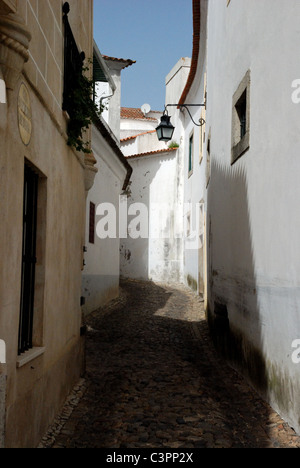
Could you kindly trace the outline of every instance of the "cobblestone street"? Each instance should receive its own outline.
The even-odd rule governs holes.
[[[41,443],[40,447],[67,448],[278,448],[300,447],[300,439],[260,397],[230,368],[219,358],[213,349],[203,311],[203,306],[196,295],[182,286],[175,287],[135,281],[123,282],[120,299],[113,302],[107,307],[92,314],[88,319],[87,348],[87,374],[74,390],[65,407]]]

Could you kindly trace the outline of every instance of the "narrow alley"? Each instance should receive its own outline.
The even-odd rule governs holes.
[[[135,281],[122,282],[121,297],[107,307],[92,314],[88,317],[87,350],[86,357],[87,373],[68,400],[63,410],[40,444],[41,448],[272,448],[300,448],[300,438],[241,378],[218,357],[213,349],[203,311],[203,306],[196,295],[182,286],[175,287]]]

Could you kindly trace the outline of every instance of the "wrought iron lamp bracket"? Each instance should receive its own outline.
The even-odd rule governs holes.
[[[203,126],[206,123],[204,119],[202,118],[200,118],[199,123],[195,122],[191,113],[189,109],[189,107],[205,107],[206,109],[206,103],[202,104],[168,104],[165,106],[164,115],[168,115],[167,107],[176,107],[181,109],[179,110],[186,109],[191,119],[194,124],[195,125],[199,127]]]

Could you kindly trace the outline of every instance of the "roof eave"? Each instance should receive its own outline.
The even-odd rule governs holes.
[[[126,170],[126,176],[123,185],[122,190],[125,191],[128,186],[133,170],[114,139],[110,134],[103,122],[100,118],[94,120],[94,124],[105,140],[113,150],[118,158],[125,168]]]
[[[181,105],[185,104],[186,99],[195,79],[196,74],[198,65],[199,54],[200,48],[200,40],[201,18],[201,0],[193,0],[193,49],[191,65],[190,71],[187,82],[180,99],[178,104]]]
[[[94,39],[93,44],[94,53],[97,59],[101,66],[108,83],[109,83],[110,86],[113,93],[116,91],[116,86],[111,76],[110,70],[109,69],[105,61],[106,60],[104,60],[95,40]]]

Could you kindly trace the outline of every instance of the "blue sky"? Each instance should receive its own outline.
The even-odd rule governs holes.
[[[136,60],[137,63],[122,71],[122,91],[121,106],[126,107],[134,107],[139,108],[145,103],[150,104],[153,110],[163,110],[165,97],[165,77],[181,57],[191,57],[192,53],[193,28],[192,21],[192,0],[94,0],[94,37],[102,54],[115,57]]]

